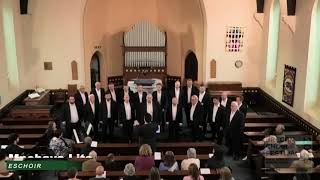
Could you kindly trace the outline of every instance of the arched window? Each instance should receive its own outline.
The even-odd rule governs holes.
[[[191,50],[187,56],[185,60],[185,78],[188,79],[186,78],[190,78],[194,81],[197,81],[198,79],[198,61],[196,55]]]
[[[273,89],[276,85],[277,64],[278,54],[278,42],[279,36],[280,16],[280,5],[279,0],[273,0],[270,11],[269,24],[268,41],[267,54],[266,75],[266,86]]]
[[[320,33],[319,35],[320,29],[320,4],[319,0],[316,0],[314,4],[313,10],[312,13],[310,30],[309,49],[308,55],[307,72],[306,79],[305,100],[305,110],[311,109],[320,106],[319,101],[320,97]]]
[[[98,52],[95,52],[92,57],[91,60],[90,68],[91,76],[91,87],[94,88],[96,82],[100,82],[100,61]]]
[[[211,63],[210,61],[210,78],[216,78],[216,63],[215,59],[212,59]]]

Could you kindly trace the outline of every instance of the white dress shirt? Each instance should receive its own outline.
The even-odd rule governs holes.
[[[217,111],[220,105],[218,104],[219,105],[215,105],[214,104],[213,109],[212,122],[215,122],[215,118],[216,118]]]
[[[101,89],[97,90],[98,89],[95,89],[98,97],[99,105],[101,102]]]
[[[143,95],[143,93],[138,92],[139,100],[140,103],[142,103]]]
[[[78,112],[75,104],[71,104],[69,103],[71,120],[71,123],[77,123],[79,120]]]
[[[95,104],[90,102],[90,104],[93,114],[95,114]]]
[[[176,120],[177,110],[177,105],[173,105],[172,103],[172,120],[175,121]]]
[[[187,100],[189,104],[191,100],[191,93],[192,87],[187,87],[187,97],[188,99]]]
[[[227,97],[225,101],[223,100],[222,99],[220,104],[225,107],[226,107],[228,99]]]
[[[124,102],[124,106],[126,115],[126,120],[131,120],[131,106],[129,102],[128,103]]]
[[[86,104],[86,100],[85,93],[81,92],[80,93],[81,97],[83,101],[83,105],[85,105]]]
[[[237,111],[233,112],[231,110],[230,116],[230,120],[229,118],[230,122],[231,122],[236,112]]]
[[[203,93],[199,93],[199,101],[202,103],[203,98],[206,92],[204,91]]]
[[[190,120],[193,121],[193,116],[195,109],[197,105],[197,102],[196,104],[191,106],[190,115]]]
[[[238,111],[242,105],[242,104],[241,102],[238,106]]]
[[[159,92],[157,92],[157,100],[160,105],[161,103],[161,91]]]
[[[115,91],[113,90],[114,91],[110,91],[112,96],[113,101],[116,102],[117,102],[116,95]]]
[[[176,96],[178,103],[179,101],[179,99],[180,95],[179,97],[180,93],[180,89],[176,89],[175,87],[175,98]]]
[[[153,104],[151,103],[147,103],[147,113],[149,113],[152,117],[153,113]]]
[[[111,100],[107,101],[106,99],[107,113],[107,118],[111,118]]]

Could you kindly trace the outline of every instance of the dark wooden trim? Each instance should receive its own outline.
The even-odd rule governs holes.
[[[258,87],[246,87],[242,89],[245,96],[249,96],[253,94],[257,94],[258,95],[265,100],[265,103],[273,108],[278,112],[288,117],[288,119],[296,123],[310,134],[314,136],[316,136],[320,134],[320,129],[319,129],[309,122],[291,110],[289,109],[266,92],[265,91]],[[249,104],[252,102],[248,102]]]
[[[28,96],[29,92],[31,92],[31,90],[26,90],[23,92],[15,98],[2,108],[0,110],[0,118],[2,118],[16,105],[23,101],[24,98]]]

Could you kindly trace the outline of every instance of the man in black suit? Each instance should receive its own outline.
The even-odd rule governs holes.
[[[152,118],[152,122],[159,124],[160,122],[161,116],[160,112],[160,108],[158,104],[158,103],[153,101],[153,98],[151,94],[148,94],[146,98],[146,103],[143,104],[136,108],[142,108],[139,111],[140,115],[138,116],[143,118],[142,119],[138,119],[139,123],[142,124],[144,123],[144,119],[143,119],[146,113],[148,113],[150,114]]]
[[[202,138],[205,138],[206,133],[207,129],[207,119],[209,108],[210,103],[211,99],[208,93],[206,93],[206,88],[204,84],[202,83],[200,84],[199,93],[199,101],[203,107],[204,115],[203,113],[203,118],[204,118],[202,122],[203,122],[202,127],[203,125]]]
[[[248,107],[248,105],[244,102],[244,98],[241,94],[240,96],[237,96],[236,98],[237,104],[238,102],[239,111],[243,113],[245,118],[246,118]]]
[[[104,106],[102,113],[103,117],[102,126],[102,140],[105,141],[107,137],[110,140],[114,139],[113,138],[114,128],[117,115],[117,106],[116,102],[113,101],[110,91],[107,91],[105,95],[105,99],[106,99],[105,103],[103,103],[103,108]]]
[[[241,147],[242,141],[242,135],[244,127],[244,117],[243,113],[238,110],[238,103],[234,100],[231,104],[231,108],[228,112],[225,121],[225,131],[226,141],[226,145],[229,149],[229,154],[232,154],[234,160],[239,160]]]
[[[165,120],[164,115],[165,117],[165,111],[167,107],[167,96],[165,91],[163,90],[162,89],[162,83],[157,83],[156,86],[157,90],[152,93],[153,98],[154,102],[158,103],[158,107],[160,107],[160,122],[161,130],[164,131],[165,127]]]
[[[134,105],[136,109],[136,117],[139,123],[143,123],[144,115],[144,105],[146,102],[146,98],[147,94],[144,90],[142,85],[138,85],[137,87],[137,91],[138,92],[134,93]]]
[[[111,95],[112,99],[112,102],[113,100],[116,104],[115,110],[118,111],[119,95],[118,89],[115,89],[114,83],[113,82],[109,82],[108,85],[108,90],[106,91],[109,91]],[[118,118],[118,113],[116,113],[115,112],[114,117],[115,124],[117,124]]]
[[[120,111],[119,116],[120,123],[124,124],[123,125],[123,132],[129,143],[131,143],[133,134],[133,128],[135,117],[135,110],[133,104],[134,103],[130,103],[130,98],[128,94],[125,94],[124,96],[124,100],[123,104],[121,104],[119,111]]]
[[[105,100],[105,92],[104,88],[101,88],[101,84],[100,82],[96,82],[95,84],[95,88],[91,90],[90,94],[93,94],[95,97],[95,105],[97,114],[101,113],[100,111],[103,102],[104,104]]]
[[[82,119],[83,121],[84,115],[85,107],[88,101],[89,101],[88,98],[88,94],[85,90],[85,86],[81,85],[80,86],[80,87],[75,94],[75,102],[77,106],[81,121]]]
[[[138,129],[139,143],[140,145],[145,144],[149,144],[151,147],[153,152],[157,151],[156,150],[156,132],[158,128],[158,126],[156,123],[152,122],[152,116],[148,113],[146,113],[144,117],[144,121],[145,121],[143,125],[141,125]]]
[[[202,127],[203,121],[203,108],[201,104],[199,103],[197,95],[193,95],[192,97],[191,95],[191,106],[189,110],[190,113],[189,116],[190,121],[189,124],[192,130],[192,135],[193,141],[201,140],[201,133],[203,129],[203,125]]]
[[[171,101],[172,103],[172,104],[168,106],[166,114],[166,120],[169,124],[169,139],[175,140],[178,139],[179,135],[180,124],[182,127],[182,105],[177,103],[179,102],[178,101],[176,97],[173,97]]]
[[[212,139],[213,141],[217,139],[217,143],[220,144],[222,143],[223,137],[223,123],[226,117],[225,113],[225,109],[222,105],[221,107],[218,98],[214,97],[213,98],[213,103],[210,103],[207,122],[210,124],[212,133]]]
[[[175,85],[174,89],[170,90],[170,98],[169,96],[170,101],[173,97],[176,97],[179,105],[180,103],[181,105],[183,104],[182,101],[183,100],[182,96],[183,96],[180,84],[180,81],[176,81],[175,84]],[[171,102],[167,103],[170,104],[171,104]]]
[[[226,108],[226,110],[230,110],[231,101],[228,97],[228,93],[225,91],[223,92],[222,92],[220,101],[220,105]]]
[[[124,101],[124,95],[127,94],[128,94],[131,101],[133,100],[133,92],[132,92],[127,84],[124,84],[122,89],[119,90],[119,95],[118,102],[119,100],[118,104],[121,105]]]
[[[68,103],[64,106],[62,115],[63,117],[63,122],[65,122],[66,126],[66,137],[70,139],[72,138],[73,129],[75,129],[78,133],[80,130],[81,125],[80,118],[80,114],[78,110],[78,108],[75,103],[75,97],[73,96],[69,96]]]
[[[190,125],[190,113],[191,101],[191,97],[196,94],[197,98],[199,94],[199,90],[193,85],[193,83],[192,79],[187,79],[187,86],[183,87],[183,102],[186,115],[186,118],[189,125]]]
[[[85,110],[86,118],[85,117],[87,123],[88,121],[93,126],[94,138],[97,139],[98,137],[98,125],[101,118],[101,117],[98,110],[97,111],[97,106],[95,100],[96,102],[95,95],[91,94],[88,96],[89,100],[89,101],[86,106],[86,112]]]

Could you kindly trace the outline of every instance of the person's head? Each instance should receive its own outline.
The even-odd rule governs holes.
[[[141,145],[141,146],[139,150],[139,156],[152,156],[152,150],[150,146],[151,145],[145,144]]]
[[[150,170],[149,175],[149,180],[160,180],[160,178],[161,180],[159,171],[156,167],[152,167]]]
[[[141,93],[143,92],[143,86],[142,85],[138,85],[137,87],[137,91]]]
[[[222,91],[221,98],[222,100],[226,100],[228,95],[228,94],[225,90],[223,93]]]
[[[123,85],[123,90],[126,92],[130,91],[129,90],[129,86],[126,84]]]
[[[214,105],[219,105],[219,103],[220,103],[218,98],[217,97],[213,97],[213,99],[212,100]]]
[[[135,168],[133,164],[131,163],[127,164],[126,163],[124,170],[124,174],[127,176],[134,176],[135,174]]]
[[[128,94],[125,94],[124,97],[124,102],[129,103],[130,98]]]
[[[173,166],[176,161],[174,154],[172,151],[167,151],[164,156],[164,160],[163,158],[164,164],[168,167],[169,167]]]
[[[112,97],[110,91],[107,91],[105,95],[105,99],[108,101],[110,101]]]
[[[271,136],[267,136],[267,137],[263,139],[264,142],[268,144],[277,144],[277,137],[274,135],[269,135]]]
[[[15,133],[11,133],[8,137],[9,144],[18,144],[19,142],[19,135]]]
[[[49,121],[48,124],[48,129],[51,130],[56,130],[56,123],[53,121]]]
[[[109,153],[106,158],[106,162],[110,162],[114,161],[114,154],[113,153]]]
[[[90,94],[89,97],[89,101],[92,103],[96,102],[95,101],[95,96],[92,94]]]
[[[231,110],[232,112],[236,112],[238,109],[238,103],[235,101],[234,100],[231,104]]]
[[[188,173],[192,178],[194,180],[198,180],[198,179],[200,175],[200,173],[197,165],[193,163],[189,165],[188,169]]]
[[[180,81],[176,81],[175,84],[175,88],[178,89],[179,89],[181,84],[180,85]]]
[[[76,179],[78,172],[76,168],[72,168],[67,171],[67,175],[69,179]]]
[[[221,174],[220,175],[222,180],[232,180],[232,175],[231,170],[227,167],[223,167],[221,170]]]
[[[147,99],[147,103],[152,103],[152,100],[153,98],[151,94],[148,94],[146,98]]]
[[[88,136],[84,138],[84,142],[87,146],[91,146],[92,140],[93,139],[89,136]]]
[[[152,117],[149,113],[145,113],[145,116],[144,117],[145,123],[150,123],[152,121]]]
[[[304,149],[302,151],[301,149],[300,155],[300,159],[304,160],[308,160],[310,156],[308,151]]]
[[[74,104],[75,103],[75,99],[74,96],[70,95],[72,96],[69,96],[69,100],[68,100],[70,104]]]
[[[92,159],[97,160],[97,153],[96,152],[92,150],[93,151],[90,151],[89,155]]]
[[[275,129],[275,133],[276,135],[280,135],[284,132],[285,128],[286,127],[282,124],[277,124],[276,128]]]
[[[190,78],[188,78],[187,81],[187,85],[188,87],[192,87],[193,83],[192,79]]]
[[[196,149],[194,148],[189,148],[187,151],[187,157],[190,158],[196,158]]]
[[[84,85],[80,85],[79,90],[80,92],[84,93],[85,91],[85,86]]]
[[[242,104],[242,103],[244,99],[245,98],[241,95],[236,97],[236,102],[237,100],[238,105]]]
[[[197,104],[198,100],[198,96],[196,95],[192,95],[191,100],[192,105],[193,105]]]
[[[101,166],[97,166],[96,169],[96,175],[98,176],[102,176],[104,173],[104,167],[100,165]]]
[[[99,90],[101,89],[101,83],[100,82],[96,82],[95,85],[96,89]]]
[[[295,144],[295,139],[293,138],[288,138],[287,141],[288,145],[295,145],[296,143]]]
[[[201,94],[202,93],[205,92],[206,88],[205,84],[203,83],[201,83],[200,86],[199,90]]]
[[[176,97],[173,97],[172,100],[172,104],[177,105],[178,103],[178,101]]]
[[[114,89],[114,83],[110,82],[109,84],[108,82],[108,89],[111,91],[115,90]]]
[[[160,82],[156,84],[156,87],[157,91],[161,91],[162,89],[162,82],[161,84]]]
[[[223,160],[223,158],[224,154],[222,153],[224,153],[222,147],[217,145],[215,145],[213,149],[214,158],[218,160]]]
[[[53,133],[53,137],[59,138],[62,137],[62,131],[60,129],[56,129]]]

